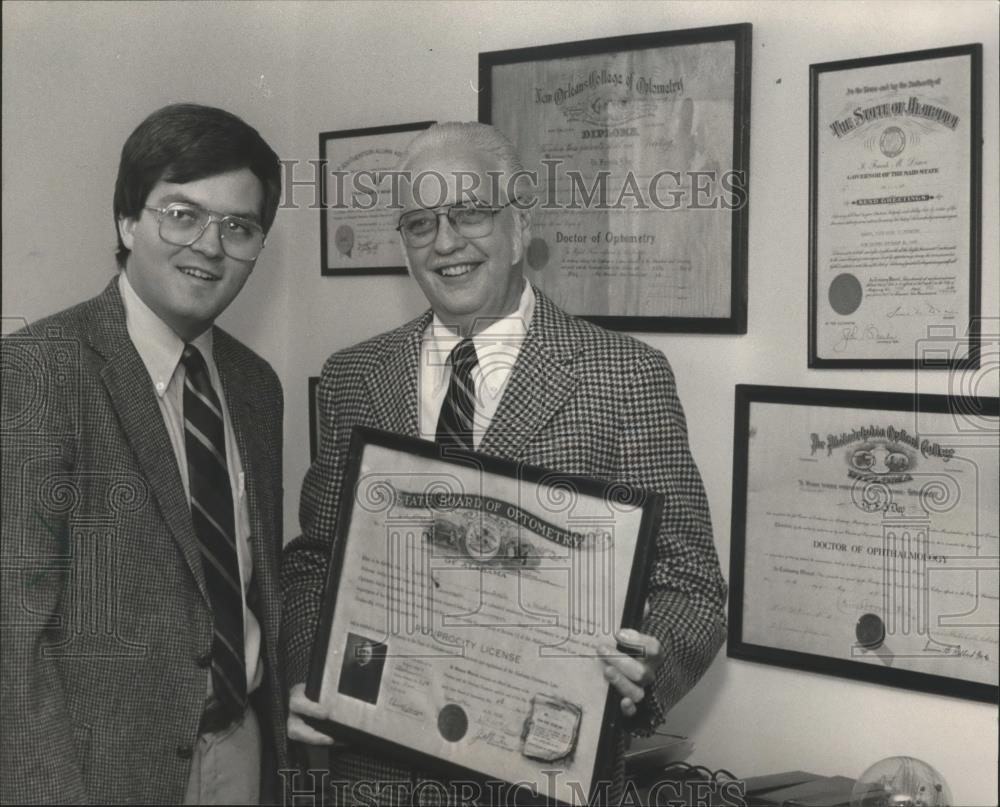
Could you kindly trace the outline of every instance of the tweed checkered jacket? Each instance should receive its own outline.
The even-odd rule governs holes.
[[[4,803],[179,803],[183,797],[207,686],[207,655],[212,643],[212,614],[188,503],[150,377],[127,332],[116,278],[101,295],[3,340],[2,623],[0,700],[0,800]],[[246,475],[255,581],[253,607],[261,625],[265,680],[254,694],[272,772],[286,763],[284,702],[288,689],[279,682],[275,661],[280,617],[279,573],[282,520],[282,391],[276,375],[266,362],[223,331],[215,329],[214,352]]]
[[[651,727],[698,680],[717,652],[725,636],[725,587],[713,543],[708,506],[700,475],[690,454],[684,417],[668,362],[661,353],[626,335],[610,332],[568,315],[536,290],[537,308],[498,409],[478,449],[484,453],[575,474],[625,482],[663,493],[666,501],[650,580],[649,612],[642,629],[660,640],[667,658],[649,692],[653,699],[648,714]],[[418,434],[418,366],[421,338],[432,314],[428,312],[408,324],[333,355],[324,366],[318,392],[322,424],[320,453],[305,477],[300,508],[301,535],[286,548],[281,574],[284,596],[283,657],[289,683],[305,681],[336,522],[351,429],[356,423],[414,436]],[[411,776],[390,760],[333,749],[332,779],[393,781]],[[614,777],[621,783],[621,754]]]

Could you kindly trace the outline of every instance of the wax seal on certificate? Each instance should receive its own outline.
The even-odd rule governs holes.
[[[849,273],[843,273],[836,276],[831,283],[828,292],[830,305],[840,316],[847,316],[854,313],[861,305],[863,298],[863,289],[858,278]]]
[[[856,638],[859,645],[869,649],[876,649],[881,646],[885,638],[885,627],[882,619],[877,615],[873,613],[866,613],[859,618],[856,625]]]
[[[468,729],[468,718],[464,709],[459,704],[447,704],[440,711],[438,715],[438,728],[442,737],[449,742],[456,742],[464,737]]]
[[[532,269],[539,271],[543,269],[547,264],[549,260],[549,248],[547,243],[543,238],[536,237],[531,240],[528,246],[526,254],[528,263]]]

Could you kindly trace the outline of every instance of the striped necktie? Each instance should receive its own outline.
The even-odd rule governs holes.
[[[451,377],[437,425],[436,440],[439,445],[457,447],[471,450],[473,446],[473,429],[476,398],[472,372],[477,363],[477,357],[474,345],[471,339],[463,339],[452,351],[449,357],[451,368]]]
[[[212,385],[204,358],[195,346],[186,345],[181,359],[186,371],[183,399],[184,423],[192,518],[202,557],[202,563],[213,612],[212,681],[215,696],[234,717],[244,711],[247,692],[243,631],[243,598],[235,540],[234,506],[225,450],[224,422],[219,399]]]

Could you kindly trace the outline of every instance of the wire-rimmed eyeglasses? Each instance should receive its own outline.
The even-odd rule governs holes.
[[[144,206],[146,210],[157,213],[160,239],[177,246],[189,246],[198,241],[212,222],[218,222],[220,239],[224,253],[231,258],[243,261],[254,261],[264,247],[265,235],[261,226],[255,222],[235,215],[222,215],[187,202],[174,202],[162,207]]]

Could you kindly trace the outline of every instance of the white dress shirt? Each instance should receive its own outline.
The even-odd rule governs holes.
[[[186,496],[190,499],[189,479],[186,451],[183,406],[185,369],[180,360],[185,344],[183,340],[145,304],[131,286],[125,272],[119,272],[119,286],[125,310],[127,331],[151,378],[160,410],[172,445]],[[252,554],[249,546],[250,526],[245,480],[237,443],[218,370],[213,357],[213,336],[211,327],[191,342],[204,357],[212,384],[220,400],[223,414],[227,462],[234,505],[235,536],[240,576],[243,590],[244,642],[248,692],[253,691],[261,681],[263,670],[260,660],[261,633],[259,623],[246,603],[246,594],[252,575]]]
[[[531,284],[525,282],[517,309],[472,337],[477,357],[477,364],[472,374],[476,397],[473,430],[473,446],[478,448],[494,417],[521,349],[534,313],[536,298]],[[436,438],[437,424],[451,377],[451,368],[448,360],[451,350],[463,339],[455,331],[443,324],[435,313],[422,338],[419,374],[420,437],[432,441]]]

